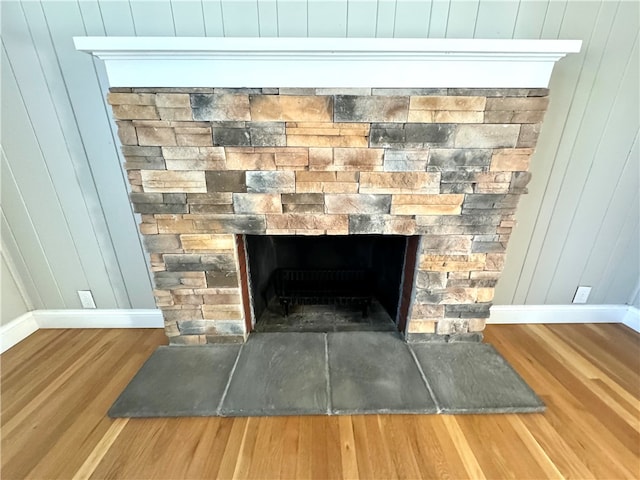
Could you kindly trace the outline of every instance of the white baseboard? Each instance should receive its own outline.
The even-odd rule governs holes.
[[[491,315],[487,322],[489,324],[523,324],[528,323],[532,324],[539,323],[551,324],[558,323],[623,323],[636,331],[640,332],[640,317],[637,308],[626,305],[601,305],[573,304],[571,305],[495,305],[491,307]]]
[[[28,312],[13,320],[7,324],[0,327],[0,353],[2,353],[29,336],[33,333],[37,331],[39,327],[33,315],[33,312]]]
[[[164,324],[161,311],[157,309],[83,309],[79,310],[37,310],[24,314],[0,328],[0,353],[4,352],[39,329],[68,328],[163,328]]]
[[[81,310],[37,310],[24,314],[0,328],[0,353],[4,352],[41,328],[163,328],[164,323],[161,311],[157,309],[135,309],[123,310],[83,309]],[[491,316],[487,323],[492,324],[557,323],[622,323],[640,333],[640,309],[625,305],[494,305],[491,309]]]
[[[32,312],[40,328],[164,328],[162,312],[158,309],[81,309],[79,310],[37,310]]]
[[[638,332],[640,332],[640,309],[632,306],[628,306],[627,312],[623,318],[621,323]]]

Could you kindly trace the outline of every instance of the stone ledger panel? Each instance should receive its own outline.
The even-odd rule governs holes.
[[[410,89],[212,89],[113,88],[108,96],[118,127],[134,210],[142,215],[141,231],[153,270],[156,301],[164,316],[166,332],[173,345],[241,340],[245,331],[234,234],[303,235],[391,234],[421,236],[414,299],[409,313],[408,338],[463,336],[483,331],[504,259],[519,196],[527,191],[529,163],[548,102],[547,89]]]

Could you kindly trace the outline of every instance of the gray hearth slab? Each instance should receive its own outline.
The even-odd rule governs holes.
[[[253,333],[242,348],[237,365],[232,375],[228,390],[219,413],[224,416],[324,414],[328,414],[328,376],[326,364],[326,336],[322,333],[314,333],[293,332],[291,333]]]
[[[328,334],[329,357],[332,412],[336,414],[409,413],[437,413],[436,406],[426,386],[408,346],[397,333],[379,332],[338,332]]]
[[[209,416],[215,415],[240,349],[240,345],[214,345],[212,346],[160,346],[145,363],[113,405],[108,413],[110,417],[154,417]]]
[[[518,413],[541,412],[545,409],[544,404],[518,374],[492,346],[487,344],[457,343],[449,344],[415,344],[411,346],[433,392],[442,413]]]

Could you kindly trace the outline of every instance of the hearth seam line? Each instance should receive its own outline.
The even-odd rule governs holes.
[[[419,371],[423,381],[436,407],[438,413],[442,413],[442,410],[439,404],[432,388],[429,383],[427,378],[413,350],[410,345],[406,345]]]
[[[244,346],[244,343],[239,348],[237,356],[230,372],[229,377],[222,395],[216,410],[217,415],[220,416],[223,403],[229,390],[231,381],[235,372],[240,356]]]
[[[331,399],[331,387],[330,378],[329,363],[328,340],[328,333],[325,332],[324,335],[325,357],[325,374],[326,380],[327,402],[327,414],[330,415],[333,413],[333,409]]]

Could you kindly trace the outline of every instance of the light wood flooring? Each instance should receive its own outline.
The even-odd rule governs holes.
[[[429,416],[391,415],[312,417],[137,419],[108,419],[105,412],[156,346],[166,342],[162,330],[41,330],[1,356],[1,479],[63,479],[82,478],[155,479],[203,478],[363,478],[539,479],[548,478],[640,479],[640,336],[622,325],[593,325],[496,325],[486,328],[486,341],[492,342],[549,406],[545,414],[507,415]]]

